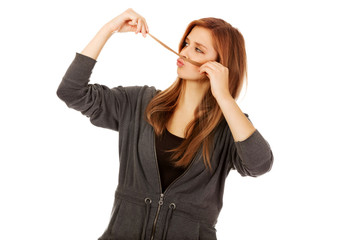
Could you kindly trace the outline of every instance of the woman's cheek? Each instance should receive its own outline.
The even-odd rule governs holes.
[[[180,78],[182,78],[192,80],[198,79],[202,78],[202,75],[199,70],[199,67],[195,66],[185,66],[187,67],[179,68],[178,70],[178,74]]]

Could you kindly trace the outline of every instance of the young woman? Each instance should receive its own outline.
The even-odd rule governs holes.
[[[111,35],[116,32],[130,32],[141,33],[145,37],[149,32],[146,20],[132,9],[128,9],[104,25],[81,53],[76,53],[75,58],[65,74],[56,93],[68,106],[86,115],[95,126],[111,129],[119,132],[119,154],[120,162],[119,179],[110,220],[106,230],[99,239],[204,239],[209,240],[217,238],[215,226],[221,209],[225,180],[230,170],[235,169],[243,176],[258,176],[270,171],[273,161],[273,155],[269,144],[252,124],[247,114],[243,113],[235,101],[240,93],[246,73],[246,56],[244,40],[240,32],[225,21],[214,18],[199,19],[190,23],[180,42],[179,52],[182,57],[177,60],[177,79],[169,88],[163,91],[147,86],[115,87],[111,89],[104,85],[96,84],[89,84],[91,73],[101,50]],[[190,63],[188,59],[201,63],[201,67]]]

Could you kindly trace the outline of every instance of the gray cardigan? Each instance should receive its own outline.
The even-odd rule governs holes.
[[[211,158],[212,172],[205,168],[202,156],[202,149],[199,149],[186,171],[179,177],[162,193],[155,148],[155,135],[153,127],[146,122],[144,113],[147,105],[158,90],[153,87],[146,86],[115,87],[111,89],[104,85],[96,84],[89,84],[91,73],[97,61],[77,52],[75,57],[65,74],[57,90],[57,96],[66,103],[68,107],[76,110],[87,116],[92,124],[99,127],[115,130],[119,133],[119,154],[120,166],[116,191],[110,220],[106,229],[99,240],[122,239],[169,239],[173,240],[182,239],[202,239],[209,240],[216,239],[216,225],[218,216],[221,210],[225,180],[230,170],[235,169],[243,176],[258,176],[267,172],[271,169],[273,161],[273,155],[269,144],[257,129],[247,140],[235,142],[225,119],[218,125],[214,138],[214,150]]]

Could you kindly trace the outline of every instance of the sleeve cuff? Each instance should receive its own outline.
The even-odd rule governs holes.
[[[257,129],[253,132],[253,134],[243,141],[237,141],[236,143],[236,147],[239,152],[243,155],[245,154],[246,155],[250,154],[250,155],[263,152],[263,151],[268,149],[269,146],[268,146],[266,141]]]
[[[76,52],[76,58],[78,58],[83,61],[92,62],[96,63],[98,61],[90,57],[80,53]]]
[[[238,153],[243,161],[244,164],[250,169],[255,169],[259,167],[264,166],[268,161],[272,161],[271,152],[271,151],[270,147],[268,143],[263,137],[257,129],[252,135],[243,141],[239,141],[235,142],[235,145]]]
[[[70,79],[77,79],[77,81],[83,82],[80,80],[87,81],[88,81],[92,73],[92,71],[97,61],[94,59],[79,53],[76,53],[76,55],[68,69],[64,77]]]

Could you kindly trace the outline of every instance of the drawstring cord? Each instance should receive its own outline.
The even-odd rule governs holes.
[[[171,203],[169,206],[169,208],[166,214],[166,223],[164,231],[162,240],[166,240],[167,231],[168,231],[169,222],[172,216],[172,214],[176,207],[175,203]],[[169,213],[170,210],[170,215]]]
[[[152,201],[150,198],[145,198],[146,210],[146,215],[144,220],[142,233],[141,238],[143,240],[145,240],[145,235],[148,221],[150,210],[150,205]]]
[[[146,210],[146,214],[144,220],[142,232],[141,239],[144,240],[145,240],[145,237],[148,220],[149,219],[150,207],[152,200],[149,198],[145,198]],[[167,233],[169,225],[170,219],[171,221],[172,214],[176,207],[175,203],[171,203],[167,212],[166,215],[165,229],[164,230],[162,239],[165,240],[166,240]],[[170,215],[169,213],[170,211]]]

